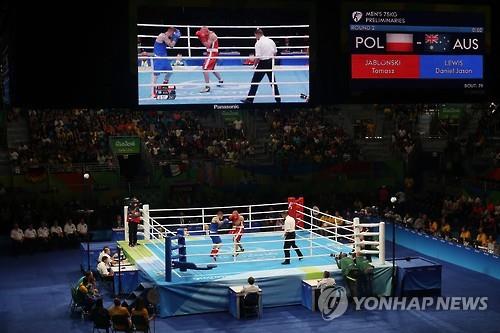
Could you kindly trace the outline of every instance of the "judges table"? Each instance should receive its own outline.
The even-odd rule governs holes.
[[[241,293],[243,286],[230,286],[229,289],[229,311],[231,315],[237,319],[241,319],[241,311],[240,307],[241,303],[241,299],[245,296]],[[262,292],[260,288],[258,293],[259,297],[259,317],[262,317]]]
[[[123,265],[119,268],[118,266],[114,266],[111,268],[114,273],[114,284],[113,282],[114,289],[113,291],[115,295],[124,294],[128,294],[132,292],[136,289],[139,284],[138,277],[138,270],[137,266],[128,264],[129,265]],[[121,277],[121,291],[120,288],[120,275]]]
[[[85,242],[80,243],[81,260],[80,267],[83,271],[88,270],[89,260],[90,258],[90,269],[95,270],[98,263],[98,257],[104,246],[108,246],[113,254],[117,252],[117,245],[115,242],[108,241],[104,242],[92,242],[88,243],[88,248]]]
[[[397,267],[397,287],[396,294],[400,296],[423,296],[427,295],[432,296],[441,294],[441,275],[442,265],[441,265],[430,260],[419,257],[410,257],[406,258],[398,258],[394,261]]]
[[[317,309],[317,299],[319,295],[317,286],[318,284],[318,279],[311,279],[307,280],[302,280],[302,305],[308,309],[312,311],[316,311]]]

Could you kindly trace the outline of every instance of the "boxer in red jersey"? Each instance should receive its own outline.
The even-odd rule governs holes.
[[[195,33],[202,44],[207,50],[207,57],[204,62],[203,67],[203,73],[206,85],[199,93],[206,93],[210,92],[210,88],[209,71],[213,71],[214,76],[218,79],[218,87],[221,87],[223,83],[223,80],[220,73],[214,71],[217,60],[218,54],[218,38],[216,34],[205,26],[203,26]]]
[[[239,254],[239,252],[244,252],[244,249],[241,244],[241,240],[244,230],[244,220],[243,216],[240,215],[237,210],[234,210],[230,217],[230,219],[232,222],[233,227],[230,233],[233,234],[234,252],[233,256],[235,256]]]

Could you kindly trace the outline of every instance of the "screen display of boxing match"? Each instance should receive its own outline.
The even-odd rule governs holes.
[[[152,11],[144,10],[138,12],[137,36],[138,105],[189,105],[206,104],[227,106],[247,104],[306,103],[309,98],[309,18],[298,10],[286,15],[267,15],[261,11],[250,11],[227,9],[183,7]]]
[[[436,89],[459,91],[480,91],[485,89],[485,53],[487,48],[485,12],[476,10],[468,10],[464,7],[452,8],[444,6],[431,7],[396,5],[392,7],[388,4],[383,9],[366,7],[356,8],[355,3],[346,14],[349,18],[350,79],[352,90],[385,89],[422,91]]]

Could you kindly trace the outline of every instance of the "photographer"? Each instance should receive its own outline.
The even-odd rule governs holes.
[[[372,294],[372,285],[373,267],[361,253],[352,253],[352,256],[342,253],[335,257],[338,268],[341,269],[350,291],[351,297],[368,296]]]
[[[137,236],[138,226],[141,221],[141,217],[140,204],[138,199],[134,197],[130,200],[128,210],[128,215],[127,220],[129,228],[129,246],[133,247],[138,245],[137,240]]]

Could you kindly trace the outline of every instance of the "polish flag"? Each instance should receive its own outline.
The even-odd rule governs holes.
[[[386,52],[413,52],[413,34],[391,33],[386,33]]]

